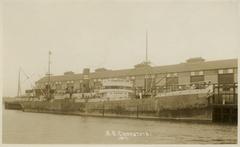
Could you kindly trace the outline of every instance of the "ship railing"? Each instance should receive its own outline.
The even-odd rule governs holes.
[[[185,84],[176,84],[172,85],[156,86],[155,90],[156,88],[156,93],[166,93],[179,91],[194,90],[198,90],[210,88],[208,87],[214,85],[210,83],[200,82],[195,82],[197,83]]]

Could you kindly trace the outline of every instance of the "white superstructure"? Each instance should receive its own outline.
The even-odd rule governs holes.
[[[105,79],[107,80],[102,80],[102,89],[99,90],[99,94],[100,94],[102,98],[107,98],[111,100],[130,99],[133,94],[133,84],[130,80],[122,79]]]

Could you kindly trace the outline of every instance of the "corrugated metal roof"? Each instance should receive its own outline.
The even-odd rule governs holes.
[[[118,70],[109,70],[98,72],[94,72],[90,73],[90,78],[103,78],[127,76],[132,76],[141,75],[149,73],[154,74],[161,73],[180,72],[190,71],[203,70],[219,69],[228,68],[237,68],[238,64],[238,60],[236,59],[229,59],[225,60],[220,60],[203,62],[189,63],[183,63],[172,65],[161,66],[157,66],[149,68],[137,68]],[[75,80],[79,80],[83,79],[83,75],[81,74],[74,74],[72,75],[63,75],[53,76],[51,77],[51,81],[62,81]],[[44,77],[38,81],[36,82],[45,82],[49,79],[46,77]]]

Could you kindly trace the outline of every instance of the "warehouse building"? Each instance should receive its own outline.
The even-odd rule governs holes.
[[[238,60],[236,59],[219,60],[211,61],[206,61],[202,58],[198,57],[199,58],[192,58],[187,60],[183,63],[173,65],[159,66],[151,66],[146,63],[135,65],[135,67],[130,69],[115,70],[111,70],[103,68],[97,69],[93,72],[90,72],[90,69],[84,69],[82,73],[66,72],[62,75],[51,76],[50,84],[53,89],[58,93],[65,93],[67,88],[72,87],[75,93],[87,93],[94,92],[101,88],[101,81],[105,79],[126,79],[132,81],[134,89],[136,93],[143,92],[147,93],[153,91],[156,93],[160,92],[176,90],[180,88],[184,88],[184,85],[196,84],[201,83],[209,83],[228,84],[237,83],[237,72]],[[48,83],[48,77],[44,77],[36,82],[36,88],[40,89],[44,89]]]

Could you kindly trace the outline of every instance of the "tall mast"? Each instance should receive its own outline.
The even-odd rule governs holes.
[[[21,82],[20,84],[21,80],[20,82],[21,77],[20,79],[21,75],[20,76],[21,72],[21,68],[19,68],[18,79],[18,88],[17,97],[20,97],[21,95]]]
[[[146,30],[146,42],[145,55],[145,65],[148,65],[148,30]],[[146,73],[144,81],[145,94],[147,92],[148,86],[147,88],[148,84],[148,81],[147,76],[148,76]]]
[[[50,85],[50,68],[51,60],[50,62],[51,51],[49,51],[49,55],[48,58],[49,56],[48,61],[48,97],[50,100],[50,88],[51,90]]]
[[[146,30],[146,60],[145,58],[147,65],[148,63],[148,30]]]

